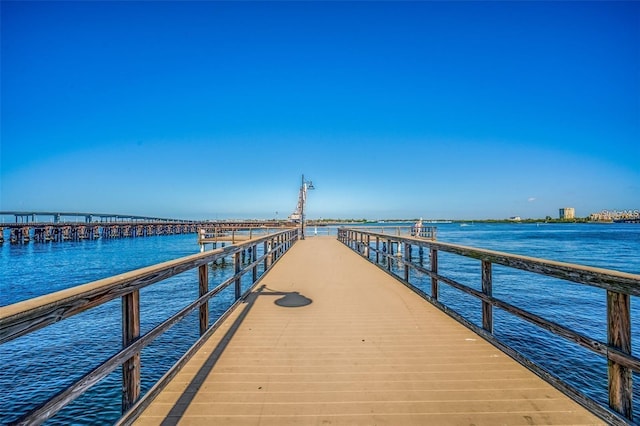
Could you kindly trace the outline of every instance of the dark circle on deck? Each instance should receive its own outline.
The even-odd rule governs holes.
[[[283,297],[273,302],[279,306],[286,307],[300,307],[308,305],[312,303],[312,300],[302,295],[297,292],[291,292],[293,293],[288,293]]]

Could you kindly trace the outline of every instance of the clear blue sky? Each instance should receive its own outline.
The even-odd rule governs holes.
[[[604,209],[640,209],[640,3],[634,2],[106,2],[1,2],[1,209],[81,211],[191,218],[256,218],[285,217],[294,209],[302,172],[313,181],[317,189],[309,194],[308,217],[425,218],[466,219],[557,216],[559,207],[575,207],[578,217]]]

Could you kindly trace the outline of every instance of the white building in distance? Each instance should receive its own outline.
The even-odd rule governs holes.
[[[560,208],[559,211],[559,217],[561,220],[564,219],[575,219],[575,209],[572,207],[566,207],[564,208]]]

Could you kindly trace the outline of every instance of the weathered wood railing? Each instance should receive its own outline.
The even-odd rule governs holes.
[[[522,256],[446,243],[373,232],[363,229],[341,228],[338,233],[339,240],[416,291],[423,297],[479,334],[610,424],[627,424],[633,422],[633,405],[632,372],[640,372],[640,359],[631,354],[631,320],[630,297],[640,295],[640,275]],[[607,291],[607,342],[601,342],[513,305],[493,296],[492,264],[500,265],[550,277],[601,288]],[[526,358],[517,351],[495,337],[493,330],[493,310],[494,306],[529,322],[607,359],[609,407],[605,407]],[[438,268],[438,252],[446,252],[480,261],[481,292],[445,276]],[[479,299],[482,305],[482,327],[477,326],[438,300],[439,283],[443,283]],[[410,283],[410,270],[417,271],[431,278],[431,290],[429,295]],[[430,268],[427,269],[411,261],[412,246],[429,249]],[[402,270],[402,276],[397,275],[392,265],[397,265],[396,271]]]
[[[217,243],[221,242],[223,248],[226,242],[232,243],[232,244],[248,240],[283,230],[283,227],[273,228],[250,227],[232,226],[228,227],[220,226],[207,226],[198,228],[197,235],[197,242],[200,246],[201,253],[205,250],[207,244],[212,244],[213,248],[217,248]],[[287,229],[293,229],[294,227],[288,225]]]
[[[51,417],[113,371],[122,365],[123,381],[122,408],[125,413],[139,400],[141,383],[140,352],[155,339],[193,311],[199,309],[200,338],[158,383],[148,392],[147,396],[158,391],[193,354],[217,327],[219,321],[209,324],[209,300],[231,284],[235,285],[236,304],[241,297],[241,277],[251,271],[253,285],[258,281],[258,265],[263,264],[263,275],[287,251],[298,238],[298,230],[289,229],[238,244],[158,264],[29,300],[0,308],[0,345],[118,298],[122,298],[122,323],[123,345],[108,360],[35,409],[16,420],[14,424],[38,424]],[[140,289],[198,267],[199,298],[145,334],[140,336]],[[208,264],[232,255],[235,264],[234,275],[210,290],[208,274]],[[250,249],[251,262],[242,268],[240,257],[242,252]],[[264,245],[263,255],[257,258],[258,244]]]

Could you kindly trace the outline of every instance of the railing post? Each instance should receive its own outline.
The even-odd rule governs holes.
[[[235,273],[236,275],[240,272],[241,268],[240,256],[240,252],[239,251],[234,254],[234,259]],[[235,281],[235,299],[237,300],[240,298],[241,294],[241,280],[239,276]]]
[[[392,264],[393,248],[392,241],[391,239],[387,239],[387,251],[386,255],[387,259],[387,267],[388,271],[391,271],[392,267],[391,262]]]
[[[263,264],[264,268],[264,272],[266,272],[268,268],[268,264],[269,254],[268,255],[269,246],[268,241],[266,241],[263,243],[264,253],[263,252],[264,257]]]
[[[199,273],[199,297],[201,297],[208,292],[208,264],[204,264],[199,266],[198,275]],[[209,318],[209,305],[208,301],[199,307],[199,316],[200,336],[204,335],[208,328]]]
[[[368,234],[367,233],[366,240],[366,254],[367,260],[370,260],[370,244],[371,236]]]
[[[277,258],[276,256],[274,244],[275,240],[276,239],[272,238],[269,241],[269,267],[271,267]]]
[[[280,242],[280,236],[276,237],[274,241],[275,241],[276,253],[276,258],[278,259],[281,257],[282,253],[282,248]]]
[[[135,341],[140,336],[140,311],[139,290],[135,290],[127,294],[122,297],[122,319],[123,341],[123,347],[126,347]],[[122,389],[122,411],[123,413],[133,406],[140,394],[140,353],[138,352],[122,364],[122,376],[123,380]]]
[[[273,264],[278,258],[278,251],[279,249],[277,241],[277,237],[273,237],[271,240],[271,249],[272,255],[271,264]]]
[[[411,258],[411,245],[407,243],[406,242],[404,246],[405,252],[404,254],[405,262],[410,262]],[[406,263],[404,265],[404,278],[406,282],[409,282],[409,272],[410,268],[408,264]]]
[[[279,234],[275,239],[276,251],[277,258],[280,258],[282,254],[281,237]]]
[[[380,248],[380,239],[377,235],[376,237],[376,264],[379,264],[380,258],[379,252]]]
[[[253,245],[252,248],[252,260],[251,258],[252,263],[255,263],[257,259],[257,245]],[[252,277],[252,283],[255,283],[257,280],[257,264],[253,266]]]
[[[438,273],[438,251],[433,248],[430,249],[431,265],[431,271],[434,275]],[[431,295],[434,300],[438,299],[438,279],[432,276],[431,281]]]
[[[492,262],[482,260],[482,293],[488,296],[492,296]],[[493,305],[487,302],[483,301],[482,304],[482,311],[483,329],[489,332],[489,333],[493,333],[493,318],[492,311]]]
[[[631,332],[630,309],[630,295],[608,290],[607,295],[608,342],[610,347],[618,350],[626,354],[631,354]],[[608,359],[609,397],[609,404],[611,408],[632,421],[632,371],[628,368]]]

